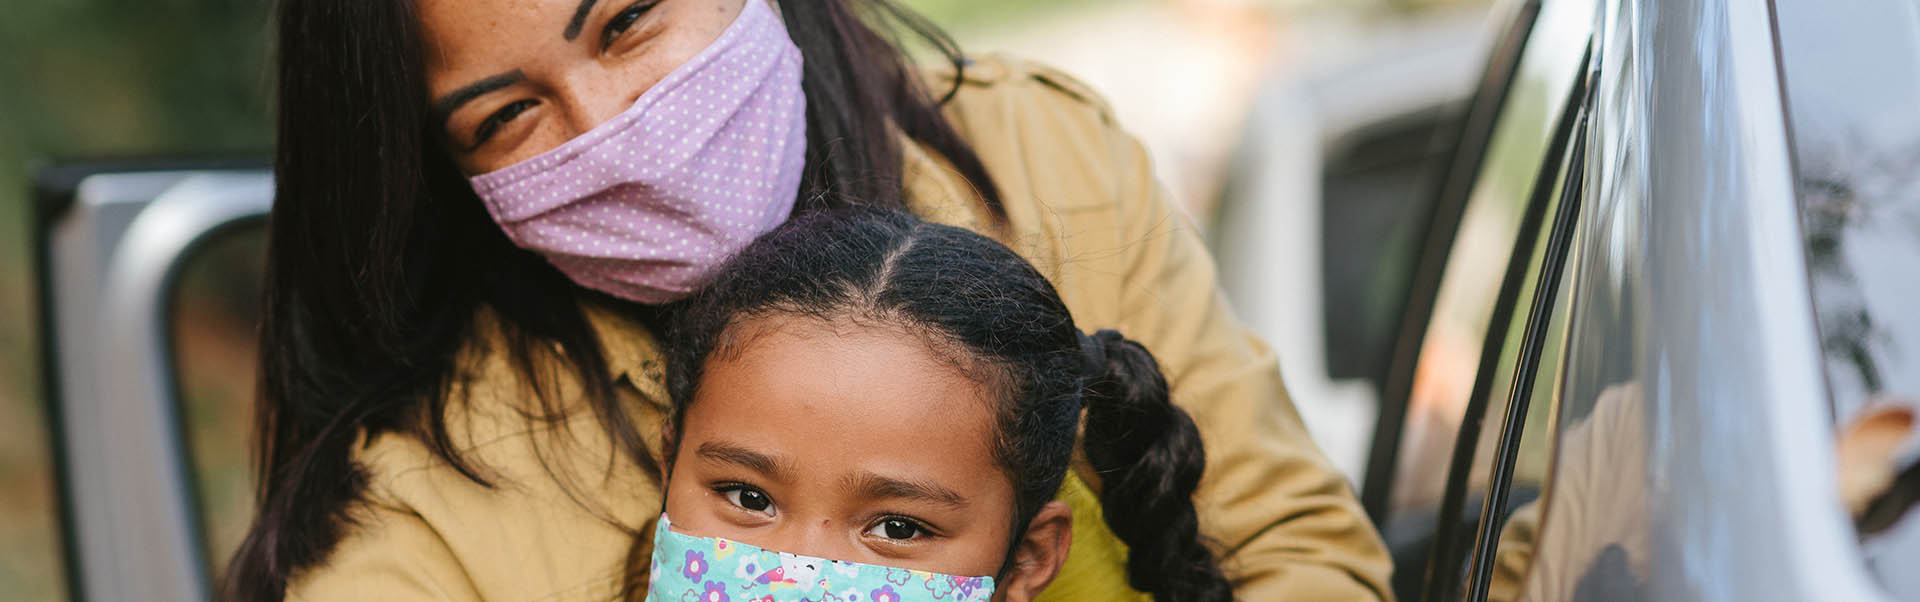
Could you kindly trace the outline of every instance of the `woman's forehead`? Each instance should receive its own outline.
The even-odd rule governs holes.
[[[417,7],[429,68],[458,69],[469,66],[480,69],[510,67],[516,58],[534,55],[544,48],[565,43],[565,34],[574,15],[582,8],[592,8],[596,0],[426,0],[418,0]]]

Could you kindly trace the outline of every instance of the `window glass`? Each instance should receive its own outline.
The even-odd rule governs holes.
[[[257,330],[266,241],[266,229],[256,223],[216,235],[183,259],[170,310],[169,325],[183,431],[186,441],[208,563],[216,579],[240,542],[252,517],[252,475],[249,462],[251,408],[255,393]]]
[[[1518,599],[1519,587],[1531,564],[1534,542],[1538,535],[1545,494],[1548,489],[1555,433],[1554,426],[1563,382],[1566,341],[1574,298],[1572,294],[1576,261],[1570,258],[1564,263],[1551,305],[1545,340],[1534,373],[1530,389],[1525,394],[1520,436],[1517,442],[1504,503],[1492,513],[1493,524],[1482,526],[1482,532],[1497,539],[1487,600],[1504,602]],[[1490,420],[1482,434],[1482,449],[1490,448],[1501,427]],[[1528,317],[1516,312],[1508,333],[1524,332]],[[1509,334],[1510,346],[1516,349],[1520,336]],[[1475,460],[1491,465],[1491,455],[1480,455]],[[1506,395],[1502,389],[1493,403],[1504,403]],[[1546,234],[1544,230],[1539,249],[1544,249]]]
[[[1388,531],[1396,531],[1393,521],[1434,521],[1444,493],[1450,457],[1474,383],[1482,349],[1525,210],[1548,147],[1579,66],[1592,16],[1592,2],[1547,2],[1523,52],[1523,57],[1455,236],[1418,358],[1387,513]]]
[[[1920,271],[1920,109],[1920,8],[1913,2],[1849,1],[1781,1],[1776,8],[1806,252],[1835,418],[1843,426],[1867,410],[1892,403],[1920,404]],[[1875,526],[1866,541],[1867,558],[1885,585],[1900,597],[1920,597],[1920,575],[1910,569],[1920,558],[1920,520],[1910,511],[1891,526]],[[1888,461],[1896,471],[1915,462],[1911,435],[1907,452]]]
[[[1470,468],[1466,475],[1450,472],[1449,479],[1466,479],[1460,520],[1472,527],[1456,532],[1452,541],[1440,542],[1443,555],[1455,564],[1446,568],[1463,576],[1469,565],[1472,545],[1479,533],[1497,534],[1510,513],[1537,500],[1545,479],[1547,434],[1540,433],[1552,408],[1550,389],[1545,385],[1555,380],[1564,328],[1548,331],[1543,354],[1534,365],[1520,365],[1529,319],[1535,313],[1535,294],[1544,283],[1546,261],[1545,250],[1562,197],[1574,150],[1563,148],[1561,158],[1550,165],[1554,178],[1540,183],[1548,197],[1544,199],[1537,230],[1515,257],[1527,265],[1517,288],[1509,292],[1513,309],[1498,332],[1501,338],[1491,373],[1479,376],[1488,379],[1480,415],[1467,417],[1478,422],[1478,431],[1471,450],[1452,449],[1448,457],[1470,450],[1472,455],[1464,459]],[[1509,393],[1519,384],[1515,378],[1521,369],[1534,370],[1534,383],[1525,394],[1522,437],[1512,476],[1502,500],[1493,500],[1490,476],[1499,460],[1494,452],[1502,444],[1509,413]],[[1453,595],[1464,591],[1465,581],[1455,581],[1460,587]],[[1492,518],[1494,525],[1481,525],[1482,518]],[[1558,310],[1561,302],[1548,310]]]
[[[1914,399],[1920,395],[1920,266],[1920,109],[1920,18],[1915,2],[1789,2],[1781,4],[1781,38],[1806,245],[1837,418],[1846,418],[1880,395]]]
[[[1459,127],[1458,115],[1421,115],[1402,122],[1389,123],[1355,137],[1351,144],[1326,159],[1321,190],[1322,319],[1326,329],[1327,376],[1337,379],[1362,378],[1379,380],[1387,373],[1395,327],[1416,267],[1421,217],[1431,215],[1435,178],[1448,156],[1433,141]]]

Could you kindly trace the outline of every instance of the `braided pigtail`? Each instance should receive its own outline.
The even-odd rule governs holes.
[[[1130,586],[1162,602],[1232,600],[1233,590],[1199,531],[1198,518],[1192,498],[1205,466],[1205,453],[1197,426],[1185,411],[1171,403],[1168,386],[1156,361],[1144,347],[1113,330],[1102,330],[1081,340],[1086,360],[1086,423],[1083,449],[1102,481],[1100,497],[1108,526],[1129,546],[1128,571]]]

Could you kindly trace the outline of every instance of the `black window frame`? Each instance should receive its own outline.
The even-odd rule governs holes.
[[[1421,205],[1427,213],[1414,223],[1428,224],[1424,234],[1415,248],[1419,254],[1412,278],[1401,304],[1399,325],[1393,333],[1387,374],[1383,374],[1379,410],[1360,491],[1362,506],[1376,525],[1386,521],[1414,381],[1413,375],[1455,237],[1521,63],[1522,56],[1541,10],[1540,0],[1519,2],[1489,53],[1487,63],[1463,119],[1457,120],[1457,130],[1439,141],[1453,148],[1439,164],[1443,167],[1432,201]]]
[[[1497,541],[1499,519],[1504,517],[1524,418],[1545,343],[1548,325],[1577,221],[1579,191],[1584,179],[1587,115],[1591,102],[1595,57],[1593,41],[1589,39],[1576,77],[1563,105],[1533,184],[1484,339],[1472,390],[1455,442],[1435,535],[1425,570],[1420,600],[1485,600]],[[1462,533],[1466,499],[1477,451],[1503,346],[1536,252],[1543,254],[1519,351],[1506,395],[1500,436],[1494,448],[1486,495],[1470,533]],[[1546,246],[1540,247],[1541,228],[1548,228]],[[1554,219],[1550,225],[1545,219],[1551,209]]]

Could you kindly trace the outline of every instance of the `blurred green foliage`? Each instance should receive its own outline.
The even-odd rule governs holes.
[[[269,143],[266,58],[267,4],[258,0],[37,0],[8,3],[0,24],[0,600],[43,600],[64,598],[57,531],[53,523],[52,471],[39,399],[32,281],[28,270],[29,176],[32,166],[53,158],[155,156],[262,151]]]

